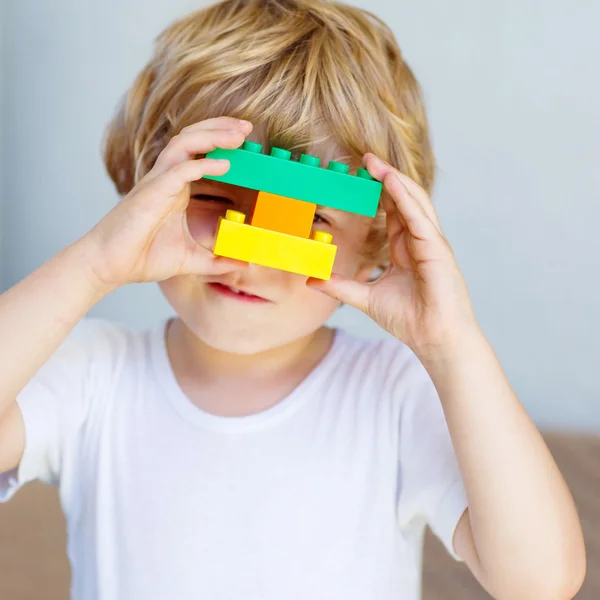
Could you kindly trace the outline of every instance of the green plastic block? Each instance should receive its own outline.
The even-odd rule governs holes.
[[[349,167],[342,163],[331,161],[327,168],[319,167],[319,157],[302,154],[298,161],[291,159],[291,152],[274,146],[270,155],[263,154],[261,145],[247,140],[240,149],[216,149],[208,153],[207,158],[226,159],[230,160],[230,170],[222,176],[205,176],[205,178],[256,190],[284,196],[374,218],[376,213],[383,185],[368,174],[365,169],[359,168],[356,175],[348,175]]]

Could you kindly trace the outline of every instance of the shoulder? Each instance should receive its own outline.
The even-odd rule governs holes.
[[[135,330],[124,324],[119,323],[100,318],[86,317],[77,323],[61,345],[61,349],[74,353],[82,353],[82,355],[97,354],[113,350],[117,350],[127,344],[136,334]]]
[[[400,455],[409,457],[419,443],[437,436],[445,436],[444,416],[437,392],[429,375],[419,359],[407,345],[390,336],[382,339],[365,339],[357,337],[343,330],[337,330],[335,346],[335,358],[322,381],[322,391],[336,408],[336,417],[349,413],[357,423],[355,431],[368,432],[391,452],[394,461]]]
[[[104,406],[106,398],[120,385],[136,377],[140,367],[147,363],[147,347],[150,339],[148,330],[138,330],[128,325],[99,318],[86,317],[77,323],[65,339],[57,348],[20,393],[19,398],[22,407],[27,406],[37,407],[41,405],[40,398],[46,398],[45,404],[50,407],[54,400],[61,410],[73,411],[74,405],[78,406],[81,415],[85,407]]]
[[[106,375],[107,371],[115,371],[120,364],[124,363],[127,357],[136,347],[140,347],[145,337],[146,332],[137,330],[128,325],[101,318],[87,317],[78,322],[47,362],[43,368],[57,372],[69,370],[72,374],[86,372],[90,377]]]
[[[408,389],[425,385],[430,381],[429,377],[422,364],[409,347],[397,339],[390,336],[380,339],[367,339],[356,336],[340,328],[336,333],[336,343],[340,367],[347,374],[387,390],[399,388]]]
[[[349,407],[360,408],[360,413],[366,420],[381,417],[381,421],[393,430],[391,434],[394,438],[401,424],[417,417],[414,413],[416,406],[419,411],[436,411],[436,391],[427,372],[419,360],[409,347],[391,336],[381,339],[365,339],[355,336],[344,330],[337,330],[334,348],[335,354],[326,373],[326,379],[322,380],[323,391],[337,398],[339,402]]]

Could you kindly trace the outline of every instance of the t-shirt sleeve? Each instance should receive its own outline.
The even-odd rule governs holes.
[[[418,522],[425,522],[442,542],[450,554],[457,560],[462,560],[453,549],[453,538],[458,522],[468,505],[463,481],[439,397],[433,384],[422,364],[414,357],[397,382],[396,389],[401,388],[403,396],[400,411],[399,452],[398,518],[401,527],[409,528]]]
[[[49,484],[58,485],[62,468],[68,454],[72,454],[90,411],[91,400],[97,394],[102,372],[101,358],[106,352],[108,322],[98,319],[87,318],[79,322],[62,343],[18,395],[17,400],[25,425],[25,448],[19,466],[11,471],[0,474],[0,501],[7,501],[25,483],[37,479]]]

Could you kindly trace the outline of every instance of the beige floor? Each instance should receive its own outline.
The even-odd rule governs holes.
[[[23,489],[11,502],[0,506],[0,600],[66,600],[68,596],[69,569],[64,552],[64,521],[59,508],[55,491],[39,484],[32,484]],[[576,600],[600,600],[600,438],[571,438],[567,436],[548,436],[549,445],[574,494],[585,530],[588,554],[588,573],[586,583]],[[436,540],[429,536],[426,545],[424,581],[424,600],[482,600],[490,598],[479,587],[465,567],[452,561]]]

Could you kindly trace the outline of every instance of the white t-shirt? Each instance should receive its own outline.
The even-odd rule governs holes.
[[[420,596],[421,549],[424,525],[427,521],[451,553],[454,528],[468,503],[438,396],[424,368],[408,348],[396,340],[366,341],[337,329],[332,348],[323,360],[291,394],[267,411],[244,417],[221,417],[204,412],[191,403],[180,388],[169,363],[164,337],[166,321],[142,333],[97,318],[82,321],[17,398],[26,424],[26,449],[18,470],[0,475],[0,499],[7,500],[23,483],[37,478],[58,486],[68,526],[68,554],[73,569],[72,597],[77,600],[414,600]]]

